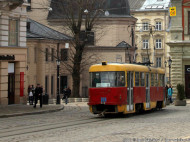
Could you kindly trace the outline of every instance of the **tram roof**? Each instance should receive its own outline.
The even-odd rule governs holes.
[[[89,72],[97,72],[112,71],[128,71],[143,72],[149,72],[160,73],[164,74],[165,72],[165,70],[160,68],[153,67],[141,65],[134,64],[120,63],[107,63],[106,65],[98,64],[92,65],[89,70]]]

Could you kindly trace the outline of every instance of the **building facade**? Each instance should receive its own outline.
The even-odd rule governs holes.
[[[27,48],[28,46],[27,53],[27,65],[28,69],[26,73],[27,78],[26,82],[27,86],[32,85],[34,85],[35,88],[37,84],[39,84],[43,86],[44,94],[48,94],[50,99],[52,98],[56,98],[57,88],[57,65],[56,61],[59,59],[61,62],[60,67],[60,93],[64,92],[63,91],[63,87],[68,86],[66,85],[71,84],[71,77],[69,72],[62,65],[63,62],[67,62],[68,58],[70,45],[69,43],[72,38],[52,29],[31,19],[28,19],[27,24]]]
[[[172,16],[171,19],[170,39],[167,44],[170,46],[170,54],[172,59],[171,72],[171,83],[173,87],[175,96],[177,94],[177,90],[176,87],[178,83],[184,84],[185,88],[185,93],[187,98],[190,98],[190,27],[189,23],[190,19],[190,0],[172,0],[171,3],[171,7],[176,7],[176,16]]]
[[[130,12],[128,6],[126,9],[126,5],[128,5],[128,1],[121,0],[116,2],[124,4],[124,6],[119,4],[121,6],[117,8],[118,11],[121,7],[125,7],[126,11],[124,13],[120,13],[112,14],[111,10],[108,17],[101,18],[98,24],[100,28],[94,32],[95,37],[93,45],[88,46],[85,50],[85,59],[89,59],[87,65],[85,62],[85,67],[82,71],[81,76],[80,89],[80,93],[81,97],[87,97],[88,95],[89,79],[89,75],[88,70],[91,64],[101,63],[102,61],[115,62],[131,62],[135,61],[134,55],[135,49],[133,44],[135,40],[130,28],[129,25],[134,25],[137,19],[131,16],[130,17]],[[45,25],[63,33],[67,33],[67,31],[64,31],[64,28],[60,21],[63,20],[60,18],[58,19],[54,17],[56,14],[56,7],[52,6],[51,3],[46,3],[38,1],[41,4],[36,5],[32,0],[30,9],[28,12],[29,17],[37,21],[37,22],[45,24]],[[63,72],[65,70],[62,70],[61,73],[67,82],[66,86],[70,86],[72,90],[72,81],[71,74],[67,74]],[[114,2],[109,2],[111,7],[115,6]],[[50,5],[53,11],[49,11],[46,9],[50,7]],[[64,69],[64,63],[60,67]],[[37,17],[35,13],[40,13]],[[49,72],[49,69],[47,68],[46,72]],[[59,89],[63,88],[62,84]],[[95,59],[90,57],[95,57]],[[120,2],[122,1],[125,3]],[[42,13],[40,11],[41,9]],[[48,18],[48,22],[47,19],[45,19]]]
[[[26,103],[25,95],[26,89],[26,66],[27,58],[26,37],[26,22],[27,16],[26,9],[27,3],[24,3],[24,1],[18,0],[13,1],[11,0],[1,0],[0,3],[0,105],[15,104]]]
[[[170,51],[169,47],[166,43],[168,40],[169,19],[169,10],[170,0],[164,0],[160,1],[156,0],[146,0],[142,5],[140,8],[133,9],[131,10],[132,16],[133,16],[138,19],[138,20],[135,26],[136,28],[135,36],[136,42],[136,47],[138,48],[136,52],[137,53],[136,60],[138,62],[146,62],[150,60],[152,66],[164,68],[168,65],[164,63],[169,59],[169,51]],[[166,69],[166,83],[169,83],[169,78],[168,80],[169,75],[169,71],[168,66]]]

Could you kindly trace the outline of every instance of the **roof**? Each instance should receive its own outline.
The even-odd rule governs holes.
[[[108,17],[131,17],[130,14],[130,7],[128,1],[129,0],[106,0],[104,4],[99,4],[97,3],[98,10],[102,10],[107,11],[109,12],[109,16],[105,16]],[[52,0],[50,6],[52,9],[53,10],[49,12],[48,17],[49,21],[51,19],[57,19],[66,18],[64,10],[63,10],[67,5],[64,3],[62,3],[66,1],[58,0]],[[73,5],[75,4],[73,1],[72,8],[76,10],[72,12],[76,12],[75,15],[76,16],[78,16],[77,12],[78,4],[77,5]],[[101,17],[105,17],[103,11]],[[68,5],[67,9],[69,7]],[[96,11],[95,9],[94,11]]]
[[[124,41],[120,42],[116,47],[123,47],[127,48],[131,48],[133,47]]]
[[[69,40],[73,39],[71,37],[59,32],[52,29],[46,26],[35,21],[31,19],[28,19],[27,30],[27,38],[43,38],[48,39],[63,40]]]
[[[170,1],[172,0],[146,0],[142,7],[140,8],[141,12],[143,10],[149,11],[156,10],[164,10],[168,9],[169,5],[170,7]]]
[[[121,63],[107,63],[107,65],[98,64],[94,65],[93,65],[89,68],[89,72],[95,72],[99,71],[97,72],[110,71],[127,71],[125,70],[130,71],[145,72],[151,72],[164,74],[165,72],[165,70],[161,68],[157,68],[148,66],[139,65],[135,64]]]
[[[130,11],[133,11],[138,10],[142,7],[146,0],[128,0],[130,7]]]

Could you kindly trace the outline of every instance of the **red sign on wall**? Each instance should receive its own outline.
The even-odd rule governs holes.
[[[20,97],[23,97],[24,93],[24,72],[20,72]]]

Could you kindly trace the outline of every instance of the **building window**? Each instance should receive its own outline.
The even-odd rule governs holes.
[[[45,76],[45,92],[47,95],[49,86],[48,83],[48,76]]]
[[[68,59],[68,49],[61,49],[61,61],[67,61]]]
[[[51,59],[51,61],[54,61],[54,48],[52,48]]]
[[[45,61],[48,61],[48,48],[46,48],[45,55]]]
[[[9,46],[18,46],[18,20],[10,19],[9,22]]]
[[[53,97],[54,91],[54,76],[52,74],[51,79],[51,94]]]
[[[161,22],[156,22],[156,29],[157,31],[161,31],[162,30],[162,26]]]
[[[144,22],[143,25],[143,29],[144,31],[148,31],[149,29],[149,23],[148,22]]]
[[[80,35],[79,37],[81,41],[87,41],[85,42],[86,44],[87,45],[94,45],[94,42],[95,36],[93,31],[82,31],[81,30]]]
[[[156,60],[156,67],[161,67],[161,57],[157,57]]]
[[[156,39],[156,49],[161,49],[162,47],[162,40],[160,39]]]
[[[149,61],[149,58],[147,57],[143,57],[142,60],[143,64],[144,63]]]
[[[34,50],[34,63],[38,62],[37,61],[37,47],[35,47]]]
[[[27,11],[31,11],[31,0],[27,0],[29,5],[28,7],[27,5]]]
[[[149,41],[150,40],[146,39],[144,40],[143,41],[143,49],[148,49],[149,45]]]

